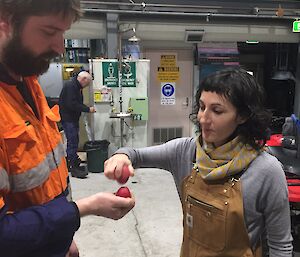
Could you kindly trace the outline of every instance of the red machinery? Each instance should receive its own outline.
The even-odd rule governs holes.
[[[284,171],[286,176],[288,188],[288,195],[290,204],[291,216],[291,226],[292,234],[294,239],[293,243],[295,252],[300,252],[300,160],[299,156],[300,152],[300,121],[293,115],[289,119],[290,124],[288,125],[294,127],[287,132],[283,129],[283,134],[277,134],[271,135],[270,139],[267,141],[266,145],[268,149],[268,152],[275,156],[282,163]]]

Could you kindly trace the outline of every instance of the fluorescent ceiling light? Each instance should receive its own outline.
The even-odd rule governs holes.
[[[289,80],[296,81],[296,80],[293,74],[289,71],[276,71],[271,78],[273,80]]]
[[[259,42],[260,41],[252,40],[246,40],[246,43],[249,44],[258,44]]]
[[[127,40],[130,42],[136,42],[140,41],[140,37],[139,39],[136,35],[134,35]]]

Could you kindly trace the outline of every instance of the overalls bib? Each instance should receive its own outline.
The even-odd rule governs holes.
[[[233,178],[222,181],[211,181],[207,182],[203,180],[199,173],[193,169],[191,175],[185,178],[183,182],[182,194],[183,216],[183,222],[184,228],[183,237],[183,241],[181,249],[181,257],[261,257],[261,253],[259,249],[254,254],[251,248],[249,238],[244,220],[243,205],[243,201],[241,189],[241,182],[237,179]]]

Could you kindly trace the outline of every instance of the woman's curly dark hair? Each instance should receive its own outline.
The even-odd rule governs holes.
[[[199,101],[201,94],[204,91],[214,92],[224,97],[231,102],[236,109],[238,114],[242,117],[247,118],[247,121],[237,127],[236,134],[240,136],[242,142],[251,146],[255,149],[261,149],[264,145],[269,136],[269,127],[271,120],[271,113],[266,110],[264,106],[264,90],[258,83],[253,76],[249,74],[244,70],[240,68],[228,68],[207,76],[200,84],[195,97],[195,103],[190,118],[200,131],[200,125],[197,116],[200,106]]]

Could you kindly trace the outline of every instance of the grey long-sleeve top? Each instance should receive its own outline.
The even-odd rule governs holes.
[[[247,170],[242,174],[241,179],[243,198],[245,225],[246,224],[252,248],[258,242],[261,235],[266,228],[268,240],[270,257],[292,257],[292,242],[289,205],[287,185],[285,175],[280,163],[275,157],[263,151],[249,166]],[[146,168],[144,167],[160,168],[171,172],[173,176],[178,192],[180,193],[182,180],[191,172],[195,158],[196,144],[194,138],[179,138],[158,146],[137,149],[127,148],[121,148],[115,153],[124,153],[128,156],[132,163],[134,168]]]

